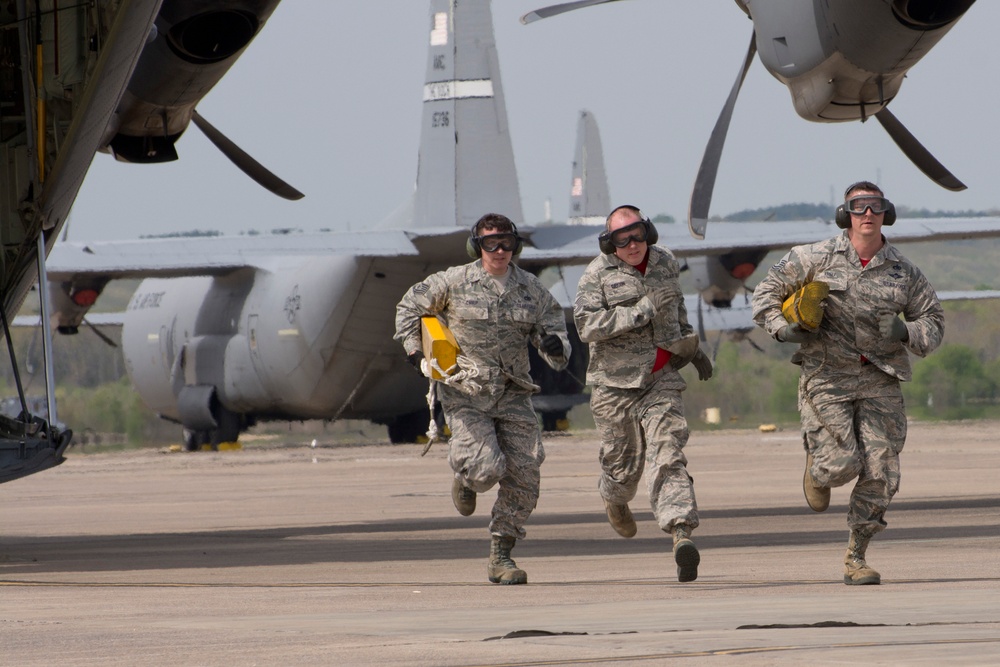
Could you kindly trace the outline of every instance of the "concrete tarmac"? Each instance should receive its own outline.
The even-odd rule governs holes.
[[[871,542],[867,562],[882,573],[882,586],[848,587],[842,583],[848,487],[834,489],[831,509],[819,515],[807,509],[800,489],[804,456],[798,432],[721,431],[693,433],[687,452],[703,521],[693,536],[703,556],[697,582],[677,583],[668,537],[654,523],[643,486],[631,505],[640,527],[634,539],[619,538],[608,525],[596,488],[598,442],[594,431],[546,437],[541,500],[512,556],[530,577],[526,586],[499,586],[487,582],[488,520],[495,492],[480,495],[475,515],[460,517],[452,505],[445,445],[436,445],[422,458],[421,446],[252,444],[237,452],[186,454],[150,450],[109,454],[70,453],[64,466],[0,487],[0,665],[522,665],[789,664],[990,665],[1000,664],[1000,422],[965,422],[945,425],[912,424],[902,459],[902,486],[886,517],[890,527]]]

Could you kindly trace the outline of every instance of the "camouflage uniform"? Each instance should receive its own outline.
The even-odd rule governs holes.
[[[660,528],[669,533],[675,524],[687,524],[693,530],[699,523],[692,481],[686,469],[687,461],[683,451],[689,435],[681,394],[687,385],[679,373],[668,364],[652,375],[657,347],[664,349],[693,330],[689,323],[678,278],[680,267],[670,250],[650,245],[645,275],[613,254],[600,256],[590,263],[580,280],[574,307],[574,318],[581,340],[590,344],[590,359],[586,382],[592,386],[591,407],[602,442],[599,458],[603,470],[597,487],[605,501],[624,506],[634,497],[644,469],[648,465],[647,484],[651,506]],[[672,296],[666,307],[657,312],[646,293],[655,290],[668,290]]]
[[[529,397],[540,389],[530,379],[527,343],[539,346],[542,336],[555,333],[563,341],[563,357],[551,357],[539,348],[539,353],[552,368],[566,368],[570,350],[563,310],[537,278],[512,264],[503,292],[484,269],[480,260],[433,274],[410,289],[397,306],[395,338],[402,343],[408,355],[421,349],[420,317],[435,314],[450,328],[463,354],[476,364],[480,373],[476,380],[483,387],[477,396],[470,396],[443,384],[438,385],[438,392],[450,430],[449,462],[461,484],[481,494],[500,482],[497,498],[493,508],[490,531],[493,535],[524,538],[523,525],[536,505],[539,493],[540,466],[545,458],[538,423]]]
[[[887,241],[864,268],[846,232],[827,241],[792,248],[756,288],[753,299],[753,320],[774,337],[787,323],[780,310],[785,299],[804,284],[818,279],[830,285],[824,316],[816,339],[802,345],[791,360],[801,366],[798,407],[801,414],[804,446],[813,457],[811,476],[822,487],[836,487],[858,478],[849,502],[848,526],[869,535],[885,529],[884,513],[900,484],[899,454],[905,444],[906,422],[900,382],[912,379],[908,351],[922,357],[934,350],[942,341],[945,317],[935,292],[920,270]],[[887,310],[904,317],[909,340],[901,342],[880,337],[878,317]]]

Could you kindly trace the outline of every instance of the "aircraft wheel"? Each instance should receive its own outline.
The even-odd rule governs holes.
[[[190,452],[199,451],[202,443],[206,440],[205,439],[202,432],[186,429],[183,429],[183,440],[184,450]]]
[[[420,436],[424,436],[428,430],[429,422],[429,416],[427,410],[421,410],[398,417],[387,425],[390,442],[394,444],[401,443],[415,443]]]
[[[217,419],[218,427],[211,432],[211,445],[213,450],[218,450],[219,445],[223,443],[234,443],[238,441],[241,430],[242,419],[240,415],[224,408],[220,407]]]
[[[567,412],[562,411],[556,412],[541,412],[542,422],[542,430],[548,432],[563,431],[567,430],[568,422]]]

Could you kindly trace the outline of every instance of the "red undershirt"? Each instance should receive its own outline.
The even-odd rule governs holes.
[[[656,372],[663,368],[669,361],[672,356],[670,352],[658,347],[656,349],[656,355],[653,368],[651,372]],[[649,255],[648,251],[642,262],[634,267],[644,276],[648,263]]]

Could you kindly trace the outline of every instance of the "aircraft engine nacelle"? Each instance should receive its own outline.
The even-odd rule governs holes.
[[[52,281],[48,282],[50,323],[60,334],[69,335],[78,333],[79,327],[87,313],[94,304],[108,282],[106,279],[95,279],[90,277],[72,281],[60,282]]]
[[[746,0],[745,4],[754,20],[755,36],[759,57],[769,72],[788,87],[797,113],[807,120],[821,122],[863,120],[881,110],[897,93],[905,75],[947,32],[975,0],[858,0],[831,2],[803,2],[799,0]]]
[[[697,289],[707,304],[722,308],[730,307],[734,298],[745,289],[745,282],[767,255],[767,249],[737,249],[722,255],[690,257],[686,262]]]
[[[958,20],[971,6],[976,0],[940,0],[929,2],[925,0],[893,0],[892,6],[894,12],[900,20],[917,28],[930,29],[942,27]]]
[[[276,8],[279,0],[232,0],[207,6],[204,0],[164,0],[148,43],[140,58],[118,109],[117,121],[103,142],[118,160],[135,163],[152,163],[177,160],[175,143],[190,123],[195,106],[227,72]]]

